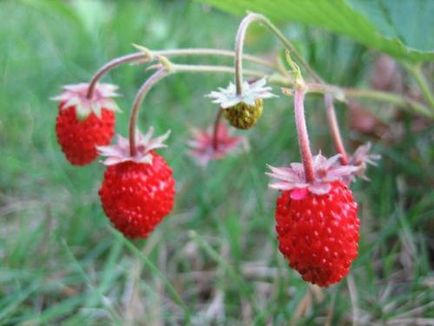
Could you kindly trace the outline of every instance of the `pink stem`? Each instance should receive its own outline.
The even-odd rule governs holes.
[[[294,98],[294,104],[295,120],[300,151],[300,153],[305,172],[306,182],[313,182],[315,177],[314,173],[313,162],[312,154],[310,149],[309,140],[305,118],[304,109],[304,103],[305,91],[303,87],[295,87]]]
[[[129,134],[130,154],[133,158],[136,154],[136,128],[138,117],[139,111],[144,98],[151,88],[159,81],[165,77],[170,73],[163,68],[158,70],[146,80],[137,93],[132,106],[130,119],[129,122]]]
[[[214,121],[213,137],[212,141],[213,139],[212,145],[213,143],[213,148],[216,152],[218,149],[218,134],[220,126],[220,123],[222,115],[222,110],[224,110],[220,108],[216,116],[215,123]]]
[[[235,76],[236,94],[241,95],[243,91],[243,66],[242,68],[243,49],[244,41],[247,30],[250,24],[254,21],[258,19],[256,15],[248,15],[241,22],[236,35],[235,42],[235,60],[234,64],[235,68]]]
[[[333,102],[333,96],[329,94],[325,94],[324,98],[324,102],[326,107],[326,111],[328,123],[335,147],[337,152],[341,155],[340,160],[343,165],[348,165],[348,156],[345,149],[342,139],[337,119]]]
[[[91,99],[93,95],[97,82],[106,74],[111,70],[125,63],[147,63],[153,58],[147,57],[145,53],[141,52],[137,52],[116,58],[110,61],[104,65],[95,73],[90,82],[86,98]],[[156,56],[160,55],[169,57],[174,56],[200,56],[204,55],[230,57],[235,57],[235,52],[226,50],[207,48],[188,48],[186,49],[180,49],[158,50],[151,52],[152,56]],[[265,60],[247,54],[243,56],[243,58],[257,64],[272,68],[274,67],[274,65]]]
[[[91,99],[93,95],[97,82],[109,71],[116,67],[126,63],[138,61],[139,59],[144,58],[144,54],[140,52],[141,53],[135,53],[126,55],[112,60],[107,63],[98,70],[94,75],[91,80],[89,84],[89,87],[86,95],[88,99]]]

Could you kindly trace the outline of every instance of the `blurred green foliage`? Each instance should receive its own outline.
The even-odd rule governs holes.
[[[411,62],[430,61],[434,60],[434,37],[430,34],[425,33],[434,23],[434,2],[429,0],[330,0],[326,1],[308,0],[277,0],[273,1],[263,0],[199,0],[199,1],[211,4],[226,11],[243,15],[249,11],[263,14],[271,19],[282,22],[300,22],[311,26],[323,28],[351,38],[369,47],[382,51],[402,60]]]

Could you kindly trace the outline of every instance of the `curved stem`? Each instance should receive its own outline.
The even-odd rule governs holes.
[[[292,44],[276,26],[269,20],[265,16],[258,14],[254,13],[250,13],[242,20],[240,24],[236,35],[235,44],[235,78],[236,92],[239,96],[242,92],[242,85],[243,81],[242,76],[243,75],[242,68],[242,58],[245,35],[250,24],[257,21],[263,23],[270,31],[274,33],[284,46],[288,50],[293,54],[315,80],[320,83],[324,83],[320,76],[315,72],[303,58]]]
[[[251,23],[257,19],[257,17],[253,15],[247,15],[242,21],[239,26],[236,36],[235,41],[235,58],[234,63],[235,71],[235,75],[236,95],[242,95],[243,80],[242,59],[244,43],[245,36],[248,28]]]
[[[223,72],[221,73],[233,72],[233,67],[219,66],[195,65],[182,65],[174,64],[169,61],[167,62],[170,66],[170,72],[166,67],[162,66],[149,77],[143,84],[136,94],[132,107],[129,123],[129,133],[130,153],[131,157],[136,155],[136,127],[139,111],[145,96],[155,84],[168,75],[181,72]],[[251,75],[259,76],[263,76],[262,72],[250,71]],[[246,69],[245,74],[250,73]]]
[[[324,102],[326,107],[326,111],[327,119],[330,130],[336,150],[341,155],[340,160],[343,165],[348,165],[348,156],[343,143],[335,111],[333,100],[333,96],[330,94],[325,94],[324,98]]]
[[[294,92],[294,105],[295,121],[296,125],[298,142],[303,165],[304,166],[306,182],[310,182],[314,181],[314,174],[313,161],[312,154],[310,149],[309,138],[305,119],[304,108],[304,103],[305,91],[304,86],[296,86]]]
[[[235,51],[208,48],[188,48],[184,49],[179,49],[159,50],[153,51],[149,50],[149,55],[141,51],[116,58],[108,62],[99,69],[93,76],[90,82],[86,98],[91,99],[97,83],[101,78],[111,70],[123,64],[130,63],[146,63],[159,56],[165,56],[169,57],[174,56],[212,56],[235,57]],[[274,64],[273,64],[265,60],[252,55],[247,54],[242,57],[250,62],[274,69]]]
[[[129,134],[130,154],[133,158],[136,154],[136,127],[139,111],[144,98],[151,88],[159,81],[168,75],[170,73],[165,69],[158,69],[154,74],[149,77],[141,87],[137,93],[133,103],[129,123]]]
[[[220,124],[221,119],[223,111],[224,110],[220,108],[216,116],[213,128],[213,139],[212,145],[213,143],[213,148],[216,152],[218,149],[218,135]]]
[[[136,53],[126,55],[112,60],[107,63],[98,70],[93,76],[89,84],[87,95],[86,95],[88,99],[91,99],[97,83],[106,73],[115,68],[121,65],[126,63],[138,61],[140,59],[145,59],[144,52]]]

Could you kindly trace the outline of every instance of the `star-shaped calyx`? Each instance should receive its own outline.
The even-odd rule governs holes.
[[[116,92],[118,87],[111,84],[98,84],[96,85],[91,98],[87,97],[89,87],[89,83],[81,83],[77,84],[65,85],[61,94],[58,95],[51,98],[52,100],[61,102],[60,109],[65,110],[75,108],[78,120],[84,120],[93,112],[97,117],[101,118],[101,113],[102,109],[113,111],[119,111],[119,110],[113,98],[120,95]]]
[[[305,198],[309,192],[318,195],[322,195],[326,194],[330,191],[332,182],[340,180],[343,181],[357,171],[357,167],[349,165],[340,165],[339,163],[340,154],[334,156],[328,159],[320,153],[313,157],[314,180],[310,182],[306,181],[305,171],[302,163],[291,163],[289,167],[275,167],[269,166],[271,172],[266,173],[275,180],[269,184],[270,188],[286,191],[291,191],[291,199],[298,200]]]
[[[348,164],[356,168],[356,171],[352,175],[350,181],[354,181],[355,177],[360,177],[365,180],[370,180],[365,174],[368,166],[369,165],[377,166],[377,161],[382,157],[378,154],[370,154],[371,147],[371,143],[366,143],[366,144],[359,146],[354,153],[350,156]]]
[[[271,87],[266,86],[266,81],[264,78],[252,83],[244,82],[242,85],[242,92],[237,95],[236,86],[231,82],[227,88],[219,88],[219,91],[214,91],[207,95],[209,97],[213,99],[213,102],[218,104],[223,111],[224,116],[233,127],[240,129],[248,129],[254,126],[262,114],[263,108],[263,99],[264,99],[276,96],[271,93]]]
[[[212,160],[219,160],[236,151],[243,143],[246,145],[247,141],[244,137],[231,135],[225,124],[219,123],[216,135],[216,139],[214,139],[214,130],[212,126],[207,129],[192,129],[192,138],[188,143],[189,148],[190,146],[189,154],[198,165],[204,167]]]
[[[219,104],[222,109],[226,109],[234,106],[240,103],[244,103],[251,106],[255,105],[256,101],[259,100],[273,97],[277,96],[271,93],[271,87],[266,86],[266,79],[262,78],[252,83],[248,83],[247,81],[243,81],[242,94],[237,94],[235,85],[231,82],[227,88],[220,87],[218,91],[213,91],[206,96],[213,99],[213,103]]]
[[[165,134],[158,137],[152,138],[154,130],[152,126],[145,135],[136,130],[136,152],[134,156],[131,155],[129,140],[121,135],[117,135],[117,143],[109,146],[98,146],[97,149],[100,155],[107,157],[102,163],[108,166],[117,164],[129,161],[137,163],[152,164],[152,157],[151,152],[156,149],[167,147],[164,143],[170,135],[170,131],[167,131]]]

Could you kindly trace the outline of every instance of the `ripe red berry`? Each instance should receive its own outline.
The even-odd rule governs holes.
[[[319,195],[310,192],[302,199],[291,199],[291,192],[295,190],[283,191],[278,199],[275,213],[277,230],[280,252],[288,259],[290,266],[298,271],[304,280],[322,286],[328,286],[339,281],[348,274],[352,261],[357,257],[359,234],[359,220],[357,216],[357,205],[353,199],[351,191],[342,181],[334,181],[328,193]]]
[[[151,152],[152,158],[152,164],[145,163],[125,162],[114,165],[108,167],[104,175],[104,179],[100,189],[99,194],[104,211],[116,228],[129,238],[144,238],[151,232],[172,209],[174,204],[175,186],[175,181],[172,175],[172,171],[163,158],[154,152]]]
[[[115,86],[105,84],[97,85],[91,99],[87,99],[88,84],[66,85],[62,94],[52,99],[60,101],[58,114],[56,124],[56,131],[57,139],[66,157],[71,164],[76,165],[85,165],[91,163],[98,155],[96,147],[109,144],[114,134],[116,105],[111,98],[117,95],[115,92]]]
[[[269,175],[278,180],[269,186],[282,191],[277,201],[275,216],[280,251],[288,261],[290,266],[299,272],[304,280],[325,287],[338,282],[348,274],[351,264],[358,254],[359,227],[359,220],[357,216],[357,205],[354,200],[351,191],[344,181],[349,179],[359,168],[354,166],[343,166],[339,164],[339,155],[327,159],[319,153],[314,159],[314,181],[306,182],[303,165],[299,163],[292,163],[289,167],[271,168]]]
[[[118,145],[99,147],[100,154],[108,157],[103,163],[108,165],[99,193],[100,199],[105,213],[115,227],[126,236],[132,238],[145,238],[153,230],[172,209],[174,205],[175,183],[171,169],[163,158],[154,151],[154,149],[164,147],[163,141],[168,137],[168,133],[152,140],[152,128],[147,135],[143,136],[139,132],[136,142],[136,152],[135,156],[130,155],[128,139],[118,136]]]
[[[58,141],[66,157],[71,164],[76,165],[85,165],[90,163],[96,159],[98,155],[96,148],[99,145],[106,145],[110,143],[114,133],[115,120],[115,116],[114,112],[103,109],[99,118],[92,112],[85,120],[81,121],[78,119],[74,106],[63,111],[62,104],[60,104],[56,125],[56,132]]]

